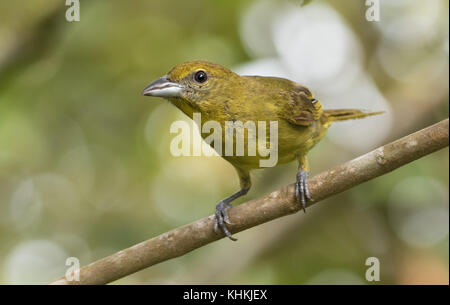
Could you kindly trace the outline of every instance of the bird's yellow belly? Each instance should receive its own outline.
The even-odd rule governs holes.
[[[306,127],[292,125],[284,121],[279,121],[277,138],[278,136],[278,146],[273,143],[269,143],[270,139],[266,139],[266,147],[270,149],[270,144],[272,144],[272,148],[270,152],[272,158],[276,157],[276,163],[270,166],[287,163],[297,160],[300,156],[304,155],[323,137],[326,131],[326,126],[324,126],[319,122],[314,123],[310,126]],[[264,167],[268,167],[261,164],[261,160],[267,160],[269,156],[264,157],[260,154],[258,148],[255,156],[248,155],[248,140],[245,136],[245,149],[243,157],[235,155],[231,156],[227,156],[223,155],[223,158],[239,168],[246,169],[255,169]]]

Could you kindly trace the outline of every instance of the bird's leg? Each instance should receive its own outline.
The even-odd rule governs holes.
[[[240,183],[241,189],[237,192],[226,198],[220,201],[216,206],[216,211],[214,217],[214,230],[216,233],[221,229],[227,237],[234,241],[238,240],[233,237],[226,226],[226,224],[231,224],[228,217],[227,210],[228,208],[232,207],[231,202],[236,199],[248,193],[251,186],[250,176],[248,171],[242,170],[240,169],[236,169],[238,173],[240,179]]]
[[[307,180],[309,172],[309,165],[306,156],[302,156],[298,159],[299,163],[299,169],[296,177],[295,194],[297,200],[302,206],[303,211],[306,212],[305,207],[306,209],[306,204],[307,200],[311,200],[311,198],[308,187]]]

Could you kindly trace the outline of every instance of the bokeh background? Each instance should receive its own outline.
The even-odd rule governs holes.
[[[388,113],[382,116],[337,124],[331,128],[327,137],[310,152],[310,163],[314,174],[351,159],[376,147],[448,117],[449,35],[448,0],[410,0],[380,1],[380,22],[367,22],[365,1],[312,1],[302,6],[302,1],[259,0],[249,1],[218,0],[122,1],[81,0],[81,22],[66,22],[64,1],[54,0],[0,1],[0,284],[45,284],[65,273],[67,256],[75,256],[84,265],[149,238],[213,213],[215,203],[239,188],[233,167],[219,157],[173,157],[169,150],[169,126],[175,120],[188,120],[174,107],[162,100],[140,96],[142,89],[151,81],[167,72],[173,65],[187,60],[202,59],[225,65],[240,73],[283,76],[307,85],[327,108],[354,107]],[[116,284],[374,284],[365,281],[366,259],[373,256],[381,261],[381,284],[448,284],[449,278],[449,152],[447,148],[314,206],[304,215],[298,214],[282,218],[238,234],[239,241],[235,243],[225,239],[119,280]],[[295,180],[296,167],[294,163],[253,173],[253,188],[243,201],[260,196]]]

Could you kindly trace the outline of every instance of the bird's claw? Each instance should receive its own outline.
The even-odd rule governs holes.
[[[295,193],[297,201],[302,205],[302,208],[305,213],[306,211],[306,204],[307,200],[312,200],[308,187],[307,180],[308,176],[308,172],[304,171],[305,170],[300,170],[297,174],[297,179],[295,187]]]
[[[216,205],[216,211],[214,217],[214,230],[217,234],[219,231],[219,227],[230,240],[236,241],[237,239],[232,236],[225,224],[231,224],[227,212],[228,207],[229,208],[233,206],[229,203],[222,201]]]

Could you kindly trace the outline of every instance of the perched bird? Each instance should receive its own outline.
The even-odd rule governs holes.
[[[192,61],[179,64],[172,68],[168,74],[154,81],[143,90],[142,94],[146,96],[152,96],[165,98],[192,119],[195,112],[201,113],[202,119],[207,121],[211,120],[219,122],[225,131],[224,124],[228,121],[278,121],[278,164],[286,163],[297,160],[299,164],[296,179],[296,198],[305,210],[306,200],[312,200],[308,189],[307,180],[309,168],[306,156],[308,152],[325,134],[331,122],[362,118],[382,112],[367,113],[354,109],[323,110],[321,104],[306,87],[286,79],[273,77],[249,76],[241,76],[220,65],[204,61]],[[219,202],[216,206],[214,229],[217,233],[219,227],[230,239],[235,240],[225,225],[229,223],[227,212],[233,200],[246,194],[251,187],[250,170],[260,168],[260,155],[253,156],[245,155],[222,156],[235,167],[240,180],[240,190]],[[249,138],[245,135],[245,144]],[[202,133],[204,139],[208,135]]]

